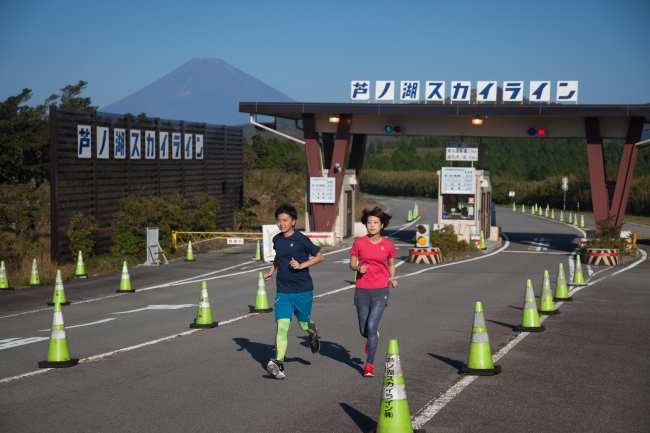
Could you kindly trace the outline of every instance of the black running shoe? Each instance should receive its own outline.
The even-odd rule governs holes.
[[[310,338],[310,348],[312,353],[314,354],[319,353],[320,347],[320,343],[318,335],[317,334],[313,336],[308,337]]]
[[[284,379],[285,377],[284,371],[283,362],[273,359],[271,359],[268,364],[267,367],[267,371],[271,374],[277,379]]]

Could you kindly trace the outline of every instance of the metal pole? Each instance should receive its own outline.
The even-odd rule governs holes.
[[[563,210],[565,213],[566,209],[566,191],[564,191],[564,199]]]

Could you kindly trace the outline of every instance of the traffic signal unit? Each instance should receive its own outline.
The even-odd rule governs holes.
[[[390,134],[402,134],[404,128],[400,125],[386,125],[384,128],[384,132]]]
[[[531,127],[527,130],[527,134],[531,137],[547,137],[548,133],[548,128],[544,127]]]
[[[427,224],[420,224],[416,226],[416,248],[426,248],[430,247],[430,226]]]

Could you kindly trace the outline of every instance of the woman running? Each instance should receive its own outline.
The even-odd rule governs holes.
[[[358,315],[360,334],[367,339],[365,351],[367,357],[364,372],[364,377],[374,377],[373,363],[378,343],[378,325],[389,298],[389,283],[394,289],[399,284],[395,279],[395,271],[394,258],[397,254],[393,243],[380,235],[382,231],[389,223],[391,216],[382,211],[378,206],[371,210],[364,209],[360,221],[366,226],[368,234],[356,240],[350,251],[351,255],[350,268],[357,273],[356,285],[354,301]]]

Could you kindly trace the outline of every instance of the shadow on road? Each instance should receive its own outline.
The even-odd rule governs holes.
[[[327,357],[347,365],[355,369],[361,374],[363,374],[363,368],[360,366],[365,363],[359,358],[353,358],[348,350],[340,344],[328,341],[321,340],[320,355]],[[304,341],[300,344],[309,348],[309,339],[306,335],[300,338]]]
[[[376,425],[376,421],[359,411],[345,403],[339,403],[339,404],[349,417],[352,419],[362,432],[366,432],[372,430]]]
[[[444,356],[438,355],[431,353],[427,353],[431,356],[449,365],[458,370],[459,370],[466,364],[462,361],[448,358]]]
[[[514,306],[509,306],[507,307],[523,311],[523,308]]]
[[[275,357],[275,347],[276,346],[264,343],[253,342],[246,338],[234,338],[233,341],[241,347],[236,351],[241,351],[246,350],[256,362],[257,360],[265,371],[266,367],[270,359]],[[305,365],[309,365],[312,364],[308,361],[298,357],[285,357],[284,362],[290,363],[291,362],[298,362]]]
[[[509,328],[513,331],[517,331],[517,326],[506,323],[501,322],[487,319],[489,320],[486,321],[490,322]]]

